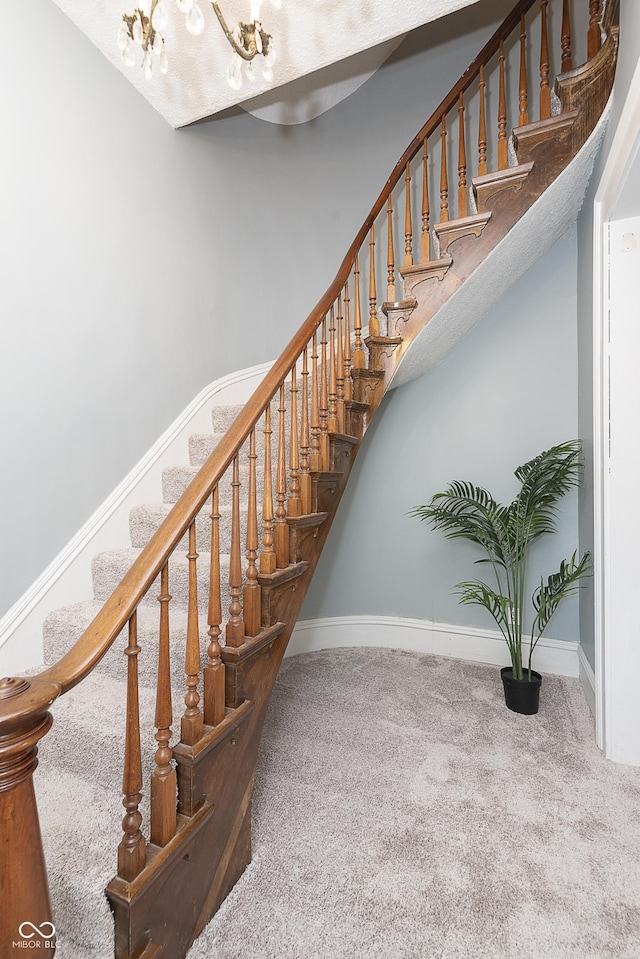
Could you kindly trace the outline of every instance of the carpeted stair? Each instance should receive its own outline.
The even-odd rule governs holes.
[[[63,959],[100,959],[113,956],[113,921],[103,889],[116,872],[117,847],[122,835],[122,773],[126,699],[126,634],[122,634],[87,680],[53,704],[54,729],[40,745],[41,764],[35,778],[58,943],[57,955]],[[240,406],[214,407],[211,433],[193,435],[189,441],[189,465],[164,469],[162,482],[163,502],[137,506],[130,513],[130,543],[95,556],[92,565],[93,597],[49,613],[43,626],[45,665],[54,664],[74,645],[201,466],[241,410]],[[159,582],[155,583],[138,609],[138,624],[141,737],[146,784],[155,762],[154,716],[159,614]],[[187,539],[185,535],[170,561],[169,573],[173,727],[173,741],[179,738],[180,718],[184,710],[184,659],[187,618],[188,578]],[[197,518],[198,588],[202,665],[206,660],[208,591],[211,525],[209,503]],[[229,473],[220,487],[221,584],[224,616],[231,532],[231,490]],[[241,456],[241,509],[245,511],[249,460]],[[142,801],[143,830],[148,837],[148,795]],[[277,403],[272,409],[272,429],[277,430]],[[258,477],[259,511],[261,507],[262,477]],[[256,437],[256,446],[263,448],[264,436]],[[244,550],[244,512],[241,518]]]

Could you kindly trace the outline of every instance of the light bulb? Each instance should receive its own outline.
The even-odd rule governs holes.
[[[251,0],[250,11],[250,22],[254,22],[260,18],[260,9],[262,0]]]
[[[245,75],[248,81],[253,84],[255,83],[257,78],[253,68],[253,61],[247,61],[245,64]]]
[[[237,91],[241,89],[242,85],[241,60],[238,56],[234,56],[229,65],[227,71],[227,80],[229,85],[232,89]]]
[[[142,24],[139,17],[136,17],[133,24],[133,38],[137,44],[142,44],[143,40],[143,31]]]
[[[162,33],[166,27],[168,22],[168,17],[166,5],[160,0],[155,8],[151,20],[154,31]]]
[[[130,41],[122,52],[122,58],[124,63],[126,67],[130,68],[134,66],[136,58],[134,50],[132,45]]]
[[[123,22],[118,30],[117,41],[118,47],[121,52],[125,50],[128,44],[129,40],[128,30],[125,24]]]
[[[176,0],[178,8],[182,13],[187,14],[191,8],[193,4],[194,0]]]
[[[161,51],[159,58],[159,67],[161,75],[166,75],[168,71],[168,61],[166,53],[163,46],[162,53]]]
[[[153,72],[153,62],[151,54],[148,52],[146,52],[143,59],[143,69],[145,77],[148,81],[151,80]]]
[[[186,17],[186,25],[188,32],[195,36],[200,35],[203,31],[205,22],[203,13],[197,2],[194,1]]]

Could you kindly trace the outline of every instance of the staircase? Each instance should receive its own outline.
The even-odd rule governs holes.
[[[245,406],[214,409],[211,432],[190,438],[191,467],[165,470],[162,503],[135,508],[131,515],[131,545],[94,558],[94,600],[50,613],[45,626],[46,668],[36,676],[0,680],[0,804],[4,853],[0,878],[0,932],[3,957],[26,941],[73,958],[114,954],[120,959],[182,958],[250,862],[253,774],[265,714],[276,675],[363,436],[383,396],[411,349],[446,350],[466,331],[466,319],[438,321],[495,259],[544,193],[585,148],[603,111],[613,82],[617,47],[617,2],[609,2],[600,20],[600,3],[590,2],[586,63],[573,69],[569,0],[558,4],[560,71],[552,98],[548,0],[521,0],[401,156],[327,292]],[[529,116],[533,71],[527,37],[535,16],[540,38],[537,120]],[[46,858],[41,840],[33,781],[40,746],[38,789]],[[518,81],[513,105],[506,93],[509,62]],[[465,146],[477,129],[477,161]],[[488,103],[498,106],[495,121],[489,118]]]

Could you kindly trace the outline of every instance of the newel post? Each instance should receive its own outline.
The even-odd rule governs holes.
[[[32,775],[37,766],[38,741],[49,731],[53,721],[48,709],[60,692],[60,684],[47,681],[4,678],[0,682],[0,955],[11,956],[14,950],[13,943],[37,943],[41,954],[51,956],[55,953],[55,930],[53,925],[42,842]]]

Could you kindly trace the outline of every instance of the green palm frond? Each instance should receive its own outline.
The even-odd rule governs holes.
[[[535,643],[540,638],[553,614],[564,597],[576,592],[579,587],[579,580],[590,571],[591,556],[589,552],[585,552],[580,562],[576,562],[576,550],[569,561],[561,561],[559,572],[549,575],[546,585],[543,578],[533,595],[532,600],[536,615],[533,625],[532,634],[536,636]]]
[[[512,640],[513,606],[510,598],[497,592],[480,580],[458,583],[455,588],[459,596],[460,604],[483,606],[491,615],[509,644]]]
[[[558,500],[579,483],[581,465],[581,441],[574,440],[552,447],[521,466],[515,472],[515,476],[522,484],[520,492],[509,508],[514,526],[520,530],[519,541],[525,545],[529,543],[544,533],[556,532],[556,512]]]
[[[444,493],[435,494],[429,504],[416,507],[411,513],[423,520],[431,521],[434,529],[442,529],[448,538],[465,538],[483,547],[489,556],[489,561],[494,562],[505,568],[509,564],[511,550],[507,526],[508,511],[494,500],[488,491],[464,481],[453,481]]]

